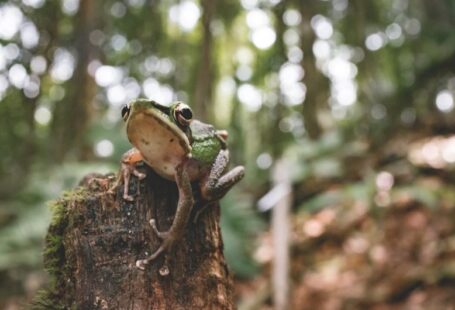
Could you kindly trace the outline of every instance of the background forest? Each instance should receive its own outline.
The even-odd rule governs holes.
[[[181,0],[103,0],[0,0],[0,243],[0,309],[15,309],[28,302],[47,280],[42,264],[43,240],[51,217],[46,202],[58,198],[64,190],[72,189],[87,172],[117,172],[121,154],[130,148],[120,115],[121,106],[136,97],[148,97],[164,104],[179,99],[191,105],[197,118],[228,130],[233,163],[246,165],[246,177],[222,202],[222,222],[227,259],[236,279],[237,302],[240,309],[269,309],[281,289],[294,309],[349,309],[382,308],[444,309],[455,304],[455,1],[451,0]],[[271,284],[271,268],[276,246],[272,241],[277,234],[289,239],[289,289]],[[278,204],[285,212],[280,218],[273,206]]]

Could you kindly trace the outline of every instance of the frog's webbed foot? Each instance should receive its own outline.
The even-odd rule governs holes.
[[[146,265],[151,261],[155,259],[166,249],[164,246],[164,244],[162,244],[153,254],[145,259],[137,260],[136,262],[136,266],[138,269],[145,270]]]
[[[207,201],[212,201],[221,199],[230,189],[244,177],[244,166],[238,166],[227,172],[228,173],[223,174],[227,167],[229,163],[229,150],[221,150],[217,156],[207,179],[204,183],[201,184],[201,191],[203,199]]]
[[[163,241],[159,248],[151,255],[145,259],[139,260],[136,263],[137,268],[144,269],[147,264],[158,257],[161,253],[171,251],[177,241],[181,240],[187,224],[194,202],[190,180],[188,174],[185,170],[185,163],[176,167],[176,181],[179,192],[179,199],[175,216],[172,224],[169,230],[164,232],[158,230],[155,219],[150,220],[150,225],[159,238],[163,240]]]
[[[140,180],[143,180],[146,176],[146,174],[145,173],[141,173],[141,172],[134,168],[133,169],[132,173]]]
[[[147,175],[143,173],[136,169],[136,165],[142,160],[142,156],[138,150],[133,148],[123,155],[121,163],[121,166],[117,180],[115,181],[113,185],[108,191],[109,194],[115,194],[115,190],[119,185],[123,183],[123,199],[129,201],[134,201],[134,197],[129,194],[129,186],[131,175],[135,176],[140,180],[144,179]]]

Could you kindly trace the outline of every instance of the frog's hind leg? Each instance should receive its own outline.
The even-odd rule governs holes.
[[[152,228],[159,238],[163,240],[163,241],[159,248],[150,256],[145,259],[139,260],[135,263],[138,268],[143,270],[148,263],[158,257],[162,252],[171,250],[175,243],[181,239],[184,233],[194,202],[190,180],[184,163],[176,168],[176,181],[179,192],[179,199],[175,216],[172,224],[169,230],[164,232],[158,230],[154,219],[150,220]]]
[[[229,150],[221,150],[217,156],[206,181],[202,183],[201,188],[201,193],[204,200],[208,201],[212,201],[221,199],[230,189],[244,177],[244,166],[238,166],[227,172],[228,173],[223,174],[227,167],[229,163]]]

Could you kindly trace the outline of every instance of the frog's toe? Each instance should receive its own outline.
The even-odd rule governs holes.
[[[130,195],[123,195],[123,199],[127,201],[131,201],[130,202],[134,201],[134,197],[133,197]]]
[[[167,231],[159,231],[156,224],[156,220],[155,219],[151,219],[149,222],[156,235],[161,239],[167,239],[169,236],[169,232]]]
[[[146,265],[151,261],[156,259],[160,254],[168,248],[168,245],[165,243],[163,243],[153,254],[145,259],[139,260],[136,261],[136,267],[139,269],[144,270]]]
[[[145,259],[141,260],[137,260],[136,263],[136,267],[141,270],[145,270],[145,268],[148,263],[149,262]]]
[[[146,176],[146,174],[144,173],[142,173],[136,170],[133,171],[133,172],[136,177],[140,180],[143,180]]]

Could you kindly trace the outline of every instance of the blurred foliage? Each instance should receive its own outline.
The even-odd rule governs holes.
[[[223,231],[223,240],[225,244],[225,254],[230,266],[235,272],[238,277],[250,277],[257,274],[259,266],[251,256],[251,242],[245,242],[245,240],[250,240],[264,229],[264,224],[257,216],[251,207],[252,203],[249,198],[242,194],[237,190],[233,190],[232,194],[227,196],[222,202],[222,212],[221,223]]]
[[[255,202],[271,188],[270,171],[276,159],[282,158],[290,163],[296,209],[305,214],[331,207],[343,208],[354,200],[366,203],[372,211],[388,197],[405,193],[420,203],[436,210],[447,190],[431,188],[415,180],[422,175],[429,175],[451,184],[455,157],[455,140],[447,136],[455,131],[454,93],[455,87],[455,2],[451,0],[432,1],[384,0],[314,0],[305,2],[294,0],[187,0],[183,1],[119,0],[2,0],[0,4],[0,146],[0,263],[1,291],[11,286],[11,295],[27,291],[22,270],[41,270],[41,245],[50,218],[44,202],[57,198],[63,189],[74,187],[82,176],[89,172],[116,171],[120,155],[130,147],[121,124],[120,107],[133,98],[148,97],[166,104],[174,100],[183,100],[191,105],[199,118],[229,130],[232,162],[246,164],[246,179],[223,202],[223,225],[227,256],[234,271],[245,278],[261,271],[251,256],[256,235],[266,227],[267,215],[258,215],[254,208]],[[429,141],[414,146],[415,141],[434,136],[448,140],[445,144]]]

